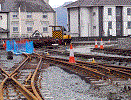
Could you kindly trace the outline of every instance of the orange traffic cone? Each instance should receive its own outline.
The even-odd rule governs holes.
[[[75,63],[74,53],[72,44],[70,44],[70,53],[69,62],[71,63]]]
[[[6,40],[4,44],[3,45],[5,51],[6,49]]]
[[[104,49],[103,44],[102,38],[101,37],[100,48],[100,49]]]
[[[95,38],[95,48],[98,48],[97,40]]]

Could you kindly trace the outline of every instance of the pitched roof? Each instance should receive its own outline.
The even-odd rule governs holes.
[[[7,33],[8,31],[0,27],[0,33]]]
[[[131,5],[131,0],[77,0],[77,1],[67,5],[64,7],[70,8],[71,7],[75,7],[88,6],[98,6],[111,5]]]
[[[44,0],[1,0],[5,2],[3,3],[2,4],[2,12],[16,12],[17,11],[18,13],[19,4],[22,12],[23,12],[27,11],[25,12],[51,12],[49,11],[54,12],[53,8],[47,3],[44,2]]]

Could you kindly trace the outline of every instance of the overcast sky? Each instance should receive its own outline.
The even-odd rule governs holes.
[[[78,0],[49,0],[50,7],[51,6],[54,8],[58,7],[64,4],[64,2],[74,1],[73,2]]]

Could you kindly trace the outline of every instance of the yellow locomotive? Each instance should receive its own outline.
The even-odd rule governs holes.
[[[70,35],[66,35],[66,33],[64,33],[64,29],[65,30],[63,26],[49,26],[52,27],[52,37],[55,39],[61,39],[62,41],[62,43],[70,43],[71,41],[71,36]]]

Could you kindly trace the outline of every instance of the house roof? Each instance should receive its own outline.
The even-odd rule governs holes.
[[[44,0],[0,0],[4,2],[0,2],[2,5],[2,12],[18,12],[19,4],[22,12],[23,12],[27,11],[25,12],[55,12],[53,9],[49,4],[44,2]]]
[[[7,33],[8,31],[0,27],[0,33]]]
[[[69,4],[64,7],[70,8],[71,7],[76,7],[89,6],[98,6],[111,5],[131,5],[131,0],[77,0],[77,1]]]

